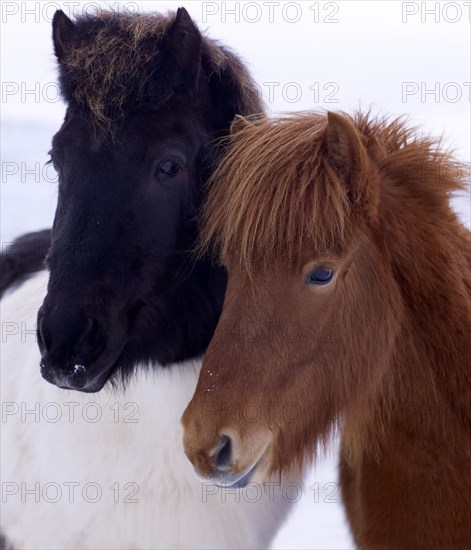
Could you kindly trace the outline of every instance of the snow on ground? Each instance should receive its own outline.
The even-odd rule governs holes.
[[[308,109],[342,109],[350,112],[359,106],[372,107],[375,112],[406,114],[427,132],[444,136],[444,144],[455,149],[460,160],[470,163],[470,98],[469,9],[464,2],[445,3],[456,5],[445,9],[434,2],[427,3],[428,15],[420,2],[387,1],[383,2],[351,1],[323,2],[180,2],[121,2],[120,8],[164,11],[184,5],[203,29],[243,55],[262,90],[269,109],[272,113]],[[51,226],[56,201],[56,177],[52,168],[45,166],[52,136],[62,122],[63,106],[56,98],[54,62],[50,40],[50,18],[57,3],[69,14],[94,9],[91,2],[2,2],[2,100],[1,149],[2,163],[0,225],[2,247],[18,234]],[[310,470],[297,507],[276,538],[273,548],[349,549],[353,547],[340,503],[336,470],[337,448],[334,443],[329,456]],[[469,194],[464,194],[452,202],[465,224],[470,225],[471,205]],[[117,2],[108,2],[116,10]]]
[[[340,499],[340,490],[338,482],[337,467],[338,442],[334,441],[327,456],[319,460],[317,464],[310,468],[306,476],[303,491],[298,493],[301,497],[297,506],[285,524],[279,532],[272,547],[274,549],[339,550],[349,550],[354,548]],[[290,498],[295,498],[296,493],[293,494]]]

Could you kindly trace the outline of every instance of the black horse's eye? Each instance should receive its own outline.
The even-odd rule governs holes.
[[[156,177],[173,177],[177,175],[180,171],[182,169],[182,165],[178,161],[169,159],[164,161],[158,165],[156,172]]]
[[[306,278],[305,283],[308,285],[316,285],[320,286],[325,285],[329,283],[333,280],[334,274],[335,273],[333,269],[328,267],[322,266],[318,266],[310,272]]]

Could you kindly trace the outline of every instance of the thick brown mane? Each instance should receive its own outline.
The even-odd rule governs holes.
[[[248,273],[267,267],[276,258],[284,259],[292,264],[297,262],[306,242],[310,240],[313,249],[319,256],[341,251],[349,240],[354,212],[348,199],[348,195],[329,159],[323,152],[323,137],[327,122],[326,113],[302,113],[281,118],[256,120],[252,124],[241,120],[235,123],[228,149],[209,183],[210,191],[203,213],[203,224],[198,250],[205,251],[214,246],[224,264],[236,249],[239,261]],[[466,169],[438,148],[441,141],[421,136],[402,119],[393,120],[372,118],[367,114],[358,113],[355,117],[346,116],[353,122],[369,154],[376,162],[377,168],[389,176],[391,185],[408,185],[410,193],[417,194],[420,200],[435,203],[447,209],[450,192],[464,189]]]
[[[166,15],[147,13],[130,14],[102,11],[97,15],[80,17],[76,20],[73,39],[74,47],[69,49],[63,57],[59,65],[61,90],[66,101],[84,112],[94,127],[110,134],[114,132],[119,124],[126,116],[143,108],[158,108],[177,92],[187,76],[178,67],[178,51],[173,51],[166,42],[166,36],[177,16],[171,12]],[[237,92],[235,111],[240,113],[261,112],[263,108],[258,94],[246,69],[236,56],[207,37],[202,37],[201,50],[201,60],[211,87],[225,73],[226,82],[230,80]]]

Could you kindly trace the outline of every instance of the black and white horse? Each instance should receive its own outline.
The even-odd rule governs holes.
[[[221,310],[226,281],[224,272],[205,258],[195,260],[191,253],[198,231],[196,215],[204,196],[204,184],[217,158],[214,141],[228,133],[234,114],[253,115],[263,109],[249,75],[237,57],[200,34],[185,10],[180,9],[175,16],[103,14],[72,21],[58,11],[53,22],[53,39],[67,111],[63,125],[53,140],[51,159],[60,177],[58,203],[52,232],[30,237],[39,244],[52,240],[45,269],[2,297],[2,320],[10,325],[2,344],[2,531],[13,548],[175,548],[268,547],[289,508],[278,479],[269,487],[216,489],[197,481],[182,452],[180,417],[194,390],[200,368],[200,357],[209,343]],[[23,275],[35,271],[38,263],[12,256],[3,259],[2,291]]]

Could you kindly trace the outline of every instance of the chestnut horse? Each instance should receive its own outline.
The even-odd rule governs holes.
[[[198,474],[218,484],[263,482],[270,473],[298,466],[329,438],[333,421],[339,422],[342,439],[340,478],[344,504],[356,544],[362,548],[471,548],[471,321],[470,236],[450,207],[450,194],[465,187],[465,169],[433,139],[422,137],[401,121],[374,120],[369,115],[300,114],[279,120],[265,119],[252,123],[240,118],[234,125],[230,146],[215,175],[205,209],[201,245],[203,250],[213,243],[230,275],[222,316],[205,356],[196,391],[183,417],[185,449]]]

